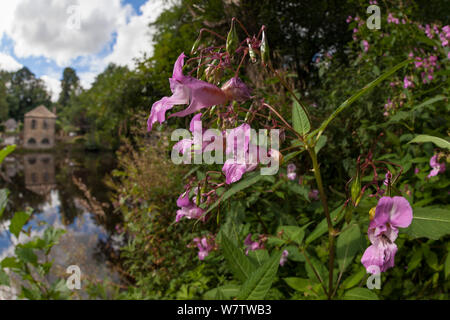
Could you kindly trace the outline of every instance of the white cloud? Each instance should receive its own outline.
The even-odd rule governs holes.
[[[14,51],[17,57],[43,56],[53,59],[59,66],[65,66],[77,57],[86,55],[97,54],[112,40],[112,36],[115,31],[127,22],[132,13],[132,7],[128,5],[122,5],[120,0],[49,0],[45,1],[25,0],[19,0],[14,10],[13,21],[10,26],[3,27],[8,35],[14,42]],[[76,27],[79,20],[79,28]]]
[[[14,59],[14,58],[7,54],[0,52],[0,70],[2,70],[10,72],[16,71],[22,68],[22,65]]]
[[[40,77],[45,83],[48,92],[51,93],[51,99],[54,103],[58,100],[60,92],[61,92],[61,85],[60,81],[57,76],[53,75],[45,75]]]
[[[139,8],[140,14],[132,16],[128,23],[120,26],[117,31],[117,40],[113,48],[113,52],[105,59],[108,63],[111,62],[122,65],[126,65],[132,68],[134,65],[133,58],[141,56],[145,53],[152,54],[153,45],[152,44],[152,30],[148,27],[149,23],[154,22],[159,15],[169,6],[166,1],[160,0],[149,0]]]

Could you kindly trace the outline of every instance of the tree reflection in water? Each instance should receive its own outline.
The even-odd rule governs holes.
[[[32,231],[38,233],[42,231],[42,221],[66,229],[66,234],[62,237],[60,242],[52,251],[52,257],[55,261],[53,277],[67,277],[65,271],[68,266],[74,264],[79,265],[84,276],[95,281],[106,279],[119,282],[119,276],[114,270],[117,265],[119,254],[118,249],[123,239],[122,235],[117,235],[115,226],[121,222],[120,216],[114,213],[108,197],[108,189],[104,182],[104,177],[115,167],[114,154],[106,153],[90,153],[76,152],[68,149],[52,153],[28,153],[23,155],[17,154],[7,159],[0,168],[0,188],[7,188],[10,192],[8,207],[0,221],[5,226],[15,212],[31,206],[34,210],[34,215],[28,225]],[[18,241],[5,231],[0,234],[0,259],[13,252],[14,244]]]

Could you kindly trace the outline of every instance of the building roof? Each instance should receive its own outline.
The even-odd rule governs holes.
[[[57,116],[53,113],[48,110],[45,106],[41,105],[25,114],[25,117],[29,117],[48,118],[57,118]]]

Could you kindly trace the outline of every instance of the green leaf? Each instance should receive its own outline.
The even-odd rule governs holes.
[[[235,246],[235,245],[225,234],[221,233],[221,238],[220,243],[225,257],[231,270],[236,277],[243,282],[247,280],[254,271],[255,269],[253,265],[249,259],[244,254],[241,249]]]
[[[372,291],[366,288],[355,288],[346,292],[344,296],[344,300],[378,300],[378,296]]]
[[[446,261],[445,259],[444,267],[445,279],[448,279],[450,275],[450,250],[447,254]]]
[[[0,285],[3,285],[10,286],[10,281],[8,280],[10,280],[8,275],[4,270],[0,269]]]
[[[278,268],[282,253],[283,252],[279,251],[274,253],[270,259],[266,261],[263,265],[254,272],[243,285],[238,296],[238,299],[247,300],[259,300],[263,299],[271,287],[272,283],[277,275]]]
[[[305,112],[298,102],[294,100],[292,110],[292,118],[293,126],[294,130],[298,132],[300,135],[304,136],[310,131],[311,127],[307,114]]]
[[[415,238],[419,238],[423,237],[435,240],[437,240],[443,236],[450,234],[450,210],[441,208],[429,207],[413,207],[413,220],[411,224],[408,228],[402,230],[402,232],[407,233],[410,237]]]
[[[216,202],[208,208],[208,210],[204,213],[205,215],[211,211],[215,208],[222,202],[228,199],[235,194],[251,186],[267,176],[263,176],[258,172],[254,172],[250,174],[246,177],[246,178],[232,185],[233,186],[222,194],[220,201]]]
[[[279,232],[283,232],[282,235],[282,239],[284,239],[291,242],[294,242],[300,245],[302,244],[304,236],[305,236],[304,228],[301,228],[297,226],[281,226],[277,228],[277,235]]]
[[[8,201],[8,197],[9,191],[6,189],[0,189],[0,219],[6,207]]]
[[[320,136],[316,143],[315,148],[315,150],[316,156],[322,148],[326,145],[327,140],[327,136],[323,135],[321,136]]]
[[[29,213],[19,211],[21,212],[16,212],[11,220],[11,225],[10,223],[9,231],[13,234],[18,238],[21,231],[23,227],[29,219],[30,215]]]
[[[445,96],[439,95],[429,99],[418,105],[413,107],[411,110],[412,111],[414,111],[423,107],[434,103],[438,101],[444,100],[448,97]]]
[[[259,267],[264,264],[265,261],[270,258],[268,251],[266,250],[262,250],[258,249],[260,250],[250,250],[248,254],[249,259],[255,263],[253,264],[257,267]]]
[[[305,241],[306,245],[312,242],[317,239],[328,231],[328,227],[326,219],[324,218],[308,236]],[[342,208],[342,205],[338,207],[333,211],[332,211],[330,215],[332,219],[332,224],[334,225],[342,219],[343,215],[339,215],[341,216],[335,221],[335,219],[337,215]]]
[[[418,143],[431,142],[435,144],[437,146],[444,149],[450,150],[450,142],[438,137],[427,135],[418,135],[408,143]]]
[[[319,138],[322,134],[331,121],[340,113],[363,95],[372,89],[384,80],[391,76],[397,71],[408,64],[412,62],[412,60],[406,60],[393,67],[384,73],[376,79],[365,86],[345,101],[325,120],[317,130],[318,134],[317,138]]]
[[[345,280],[342,284],[342,287],[345,289],[349,289],[357,285],[362,281],[366,274],[366,270],[365,268],[361,268],[360,271],[356,272],[352,274],[348,277]]]
[[[353,260],[355,255],[362,249],[361,244],[361,234],[359,226],[357,224],[353,224],[341,233],[337,239],[336,246],[336,252],[337,262],[339,266],[340,271],[343,272],[350,264]]]
[[[290,286],[290,287],[297,291],[302,292],[306,291],[307,290],[311,287],[311,282],[309,279],[294,277],[290,277],[282,279]]]
[[[411,272],[415,269],[421,264],[422,256],[423,256],[421,247],[417,250],[415,250],[408,265],[407,272],[405,273],[409,273]]]
[[[5,149],[0,150],[0,165],[3,162],[6,157],[16,149],[16,145],[11,145],[4,148]]]
[[[221,293],[225,299],[230,299],[237,296],[239,292],[240,288],[240,286],[233,284],[229,284],[213,289],[212,289],[208,291],[204,294],[204,298],[209,300],[213,300],[217,299],[218,291],[220,290]]]
[[[16,268],[20,267],[20,263],[17,261],[15,257],[6,257],[1,261],[0,266],[3,268]]]
[[[29,263],[33,264],[31,265],[36,265],[37,263],[37,256],[33,251],[33,249],[29,248],[20,247],[16,247],[15,252],[18,258],[24,262]]]

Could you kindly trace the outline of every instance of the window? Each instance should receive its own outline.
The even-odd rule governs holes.
[[[43,120],[43,129],[46,130],[48,129],[48,124],[46,120]]]
[[[45,138],[41,141],[41,144],[46,145],[50,144],[50,143],[49,139]]]
[[[30,158],[29,157],[28,162],[30,165],[34,165],[36,162],[36,158]]]
[[[36,129],[37,122],[35,122],[37,121],[33,119],[31,122],[31,127],[32,129]]]
[[[35,145],[36,144],[36,140],[34,138],[30,138],[28,141],[28,144],[31,145]]]

